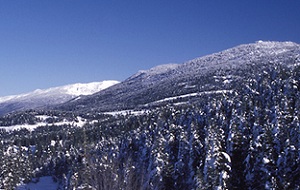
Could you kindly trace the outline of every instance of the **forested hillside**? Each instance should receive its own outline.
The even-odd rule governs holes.
[[[118,84],[97,93],[75,100],[70,101],[58,106],[56,109],[65,110],[76,112],[91,112],[91,110],[102,112],[115,110],[138,109],[156,104],[171,98],[175,101],[183,102],[186,97],[202,95],[204,93],[210,93],[235,90],[241,87],[242,83],[256,75],[263,72],[271,65],[281,64],[291,68],[295,64],[300,63],[300,45],[292,42],[267,42],[259,41],[255,43],[241,45],[216,53],[190,60],[180,64],[170,64],[158,66],[145,71],[141,71]]]
[[[300,64],[264,63],[269,65],[260,73],[254,73],[235,89],[231,89],[230,93],[204,94],[196,100],[192,99],[183,103],[166,104],[143,110],[137,114],[132,113],[115,115],[93,112],[77,115],[92,122],[88,122],[84,127],[77,127],[69,125],[56,126],[51,124],[31,131],[25,129],[12,131],[1,129],[0,146],[0,189],[12,189],[22,182],[37,181],[40,176],[52,176],[60,185],[61,189],[166,189],[287,189],[300,189],[300,125],[299,121],[300,99]],[[35,115],[36,111],[28,111],[27,115]],[[21,118],[12,114],[10,120]],[[1,123],[5,123],[7,116],[0,119]]]

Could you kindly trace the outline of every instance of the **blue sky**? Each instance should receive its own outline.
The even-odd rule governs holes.
[[[254,42],[258,40],[293,41],[300,44],[300,0],[254,0],[250,1],[230,0],[226,1],[222,0],[120,0],[0,0],[0,96],[17,94],[31,91],[38,88],[46,88],[80,82],[91,82],[112,79],[121,81],[127,78],[139,70],[148,69],[157,65],[169,63],[180,63],[198,57],[220,51],[241,44]]]

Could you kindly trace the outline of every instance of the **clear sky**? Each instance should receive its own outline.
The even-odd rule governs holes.
[[[0,0],[0,96],[17,94],[31,91],[38,88],[42,89],[57,86],[81,82],[89,82],[113,79],[122,81],[138,71],[144,69],[148,69],[157,65],[169,63],[180,63],[198,57],[220,51],[240,44],[251,43],[258,40],[293,41],[300,44],[300,0],[253,0],[249,1],[235,0],[83,0]]]

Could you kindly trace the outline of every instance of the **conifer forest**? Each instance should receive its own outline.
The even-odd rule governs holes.
[[[0,154],[0,189],[13,189],[21,182],[25,183],[39,180],[40,176],[52,176],[53,180],[59,184],[59,189],[95,189],[100,190],[122,189],[126,190],[139,189],[245,189],[300,189],[300,120],[300,67],[296,65],[293,71],[281,65],[273,66],[263,72],[248,79],[235,90],[231,92],[214,95],[204,95],[197,101],[191,100],[185,104],[170,104],[152,108],[137,114],[132,113],[109,115],[95,112],[83,113],[79,116],[95,121],[86,124],[82,127],[76,127],[69,125],[56,126],[50,124],[33,130],[23,129],[11,131],[1,129]],[[14,123],[35,123],[39,121],[35,115],[41,115],[43,111],[28,110],[17,114],[9,114],[0,118],[1,125],[10,125]],[[51,119],[70,118],[77,118],[74,113],[64,112],[44,111],[57,116]]]

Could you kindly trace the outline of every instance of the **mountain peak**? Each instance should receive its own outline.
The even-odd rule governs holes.
[[[151,77],[156,77],[161,74],[168,72],[168,71],[176,69],[177,67],[181,65],[181,64],[170,63],[168,64],[164,64],[153,67],[147,70],[142,70],[138,71],[138,72],[127,79],[126,80],[126,81],[131,80],[137,77],[141,76],[145,76],[147,78]]]
[[[75,96],[86,95],[90,95],[102,90],[103,90],[115,84],[120,83],[117,81],[111,80],[107,80],[105,81],[99,82],[83,83],[79,83],[63,86],[62,88],[66,93],[67,94]]]
[[[294,65],[300,53],[300,47],[297,43],[289,42],[257,41],[259,42],[248,44],[244,44],[216,53],[198,58],[179,64],[170,64],[160,65],[144,71],[140,71],[126,80],[115,86],[106,90],[78,100],[70,102],[61,106],[61,109],[81,111],[85,111],[91,109],[101,111],[111,111],[116,110],[129,109],[151,105],[172,100],[173,103],[177,101],[190,102],[192,98],[198,97],[207,94],[228,93],[248,78],[260,72],[266,67],[274,63],[282,64],[287,66]]]
[[[253,45],[257,46],[255,47],[264,48],[270,49],[275,48],[275,49],[282,48],[286,48],[295,46],[299,46],[299,45],[293,42],[287,41],[283,42],[275,41],[266,41],[258,40],[260,41],[256,41]]]
[[[54,87],[46,89],[38,89],[32,92],[16,95],[0,97],[0,114],[9,113],[7,112],[19,110],[35,108],[63,103],[81,95],[90,95],[105,89],[120,82],[113,80],[107,80],[102,82],[80,83],[72,84],[58,87]]]
[[[272,45],[276,44],[279,44],[284,45],[282,44],[291,45],[296,45],[296,43],[289,41],[269,41],[259,40],[254,43],[256,44],[260,44],[271,45],[274,44]]]

